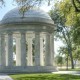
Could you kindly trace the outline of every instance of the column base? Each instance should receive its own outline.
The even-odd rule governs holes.
[[[26,67],[20,66],[11,66],[13,67],[7,66],[3,66],[5,67],[0,67],[0,73],[6,73],[11,74],[15,73],[13,74],[18,73],[46,73],[55,72],[59,70],[55,67],[57,66],[24,66]]]

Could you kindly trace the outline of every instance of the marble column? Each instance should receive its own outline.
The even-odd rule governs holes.
[[[9,32],[7,35],[7,36],[6,40],[7,38],[6,43],[6,50],[7,48],[6,53],[6,66],[13,66],[13,36],[12,32]]]
[[[20,40],[20,36],[18,36],[19,34],[16,36],[16,66],[21,66],[21,45]]]
[[[26,33],[25,32],[21,32],[21,66],[26,66],[27,65],[27,61],[26,56],[27,58],[26,53]]]
[[[0,66],[6,66],[6,61],[5,48],[5,36],[2,34],[0,34]]]
[[[29,36],[27,40],[28,42],[28,47],[27,60],[27,65],[29,66],[33,66],[33,61],[32,48],[32,38],[30,37]]]
[[[40,65],[43,66],[44,66],[44,58],[43,47],[43,37],[41,37],[40,40]],[[42,35],[41,34],[41,36],[42,36]]]
[[[50,53],[51,55],[50,51],[51,53],[50,46],[50,34],[48,33],[46,33],[46,43],[45,47],[46,45],[45,50],[45,66],[51,66],[51,56]]]
[[[37,31],[35,34],[35,66],[40,66],[40,35]]]
[[[51,53],[50,51],[51,60],[51,64],[53,67],[54,61],[54,36],[53,32],[50,36],[50,47]]]

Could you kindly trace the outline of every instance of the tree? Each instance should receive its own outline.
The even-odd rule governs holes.
[[[66,26],[66,20],[67,20],[66,16],[68,13],[70,9],[71,7],[72,9],[71,3],[70,5],[69,0],[64,1],[64,0],[60,2],[56,4],[56,5],[54,9],[54,10],[51,11],[50,14],[52,18],[53,19],[55,24],[56,24],[59,29],[58,32],[59,30],[57,37],[59,37],[59,39],[60,39],[64,42],[67,47],[68,52],[71,59],[72,70],[74,67],[73,59],[72,50],[72,39],[71,34],[72,36],[71,26],[70,28],[67,24]],[[60,30],[61,30],[61,31],[60,32]]]
[[[19,5],[23,5],[24,7],[30,7],[33,6],[37,4],[37,5],[40,5],[43,4],[43,2],[47,2],[49,6],[51,2],[51,1],[54,1],[54,0],[15,0],[16,2],[19,3]],[[69,2],[71,2],[71,6],[73,4],[74,7],[76,12],[80,12],[80,0],[71,0],[71,1],[69,0]],[[68,1],[66,0],[66,1]],[[72,1],[72,2],[71,1]],[[22,7],[23,8],[23,7]]]
[[[75,45],[79,46],[80,44],[80,13],[78,14],[77,12],[76,16],[77,16],[76,18],[76,22],[73,26],[73,40],[75,44]]]
[[[69,55],[68,50],[66,46],[63,46],[59,48],[58,51],[59,55],[64,55],[65,56],[66,64],[66,68],[68,71],[68,63]]]
[[[75,46],[73,51],[74,53],[73,58],[74,56],[75,63],[78,59],[79,62],[80,58],[80,46]]]
[[[58,64],[62,67],[63,61],[63,57],[59,55],[55,57],[57,58],[57,63]]]
[[[55,23],[59,23],[58,26],[58,27],[62,27],[60,25],[61,22],[63,27],[64,25],[63,29],[66,29],[64,31],[62,30],[60,31],[63,31],[63,35],[65,32],[67,36],[66,38],[65,34],[64,37],[66,41],[68,44],[68,45],[70,49],[68,49],[69,53],[71,51],[72,54],[73,50],[72,48],[75,47],[72,45],[79,46],[80,44],[80,12],[79,11],[75,11],[75,7],[73,6],[71,1],[69,0],[64,0],[62,1],[58,2],[60,3],[56,3],[56,9],[54,10],[57,10],[53,13],[57,13],[52,16],[54,21],[55,21],[55,17],[58,21]],[[79,6],[80,8],[79,2],[78,4],[77,0],[74,0],[76,5],[78,8],[79,9],[80,9]],[[75,54],[79,54],[77,52],[77,49]],[[62,36],[59,36],[59,38],[62,38]],[[67,39],[70,41],[67,42]],[[73,55],[72,55],[73,57],[75,56]],[[66,32],[67,30],[67,34]]]
[[[74,7],[76,12],[80,12],[80,0],[72,0],[72,3]]]
[[[79,12],[75,12],[75,9],[70,1],[71,0],[65,0],[67,1],[63,0],[64,1],[59,4],[61,5],[59,9],[60,9],[60,14],[64,16],[65,16],[66,21],[65,19],[65,25],[70,26],[72,29],[72,36],[73,40],[76,45],[80,45],[80,35],[79,37],[80,31],[80,13]],[[75,1],[75,3],[76,3],[76,2]]]
[[[29,8],[32,6],[37,5],[35,4],[40,5],[44,2],[47,2],[49,6],[51,2],[51,1],[55,1],[53,0],[13,0],[18,3],[17,4],[20,6],[22,6],[22,9],[24,7],[28,9]],[[76,12],[80,12],[80,0],[72,0],[72,3],[74,7]],[[0,0],[1,4],[5,3],[4,2],[4,0]]]

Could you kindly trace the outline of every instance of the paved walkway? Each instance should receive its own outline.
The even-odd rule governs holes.
[[[54,74],[69,74],[76,75],[80,75],[80,71],[59,71],[57,72],[51,72]]]
[[[0,80],[13,80],[10,76],[6,75],[0,75]]]

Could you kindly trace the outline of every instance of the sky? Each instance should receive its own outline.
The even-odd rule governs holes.
[[[17,7],[17,6],[13,0],[3,0],[5,1],[5,5],[1,7],[3,8],[0,8],[0,21],[6,13],[12,9],[16,7]],[[46,7],[48,6],[44,5],[40,8],[46,12],[48,12],[51,8],[51,6]],[[47,7],[47,9],[45,8]]]
[[[0,8],[0,21],[6,13],[17,6],[15,4],[13,1],[14,0],[5,0],[5,6],[2,6],[2,8]],[[58,54],[57,50],[60,49],[58,48],[64,44],[60,41],[56,41],[55,40],[54,45],[55,54]],[[40,8],[46,12],[48,12],[51,8],[53,6],[50,6],[44,5]],[[55,2],[54,1],[54,3],[55,3]]]

